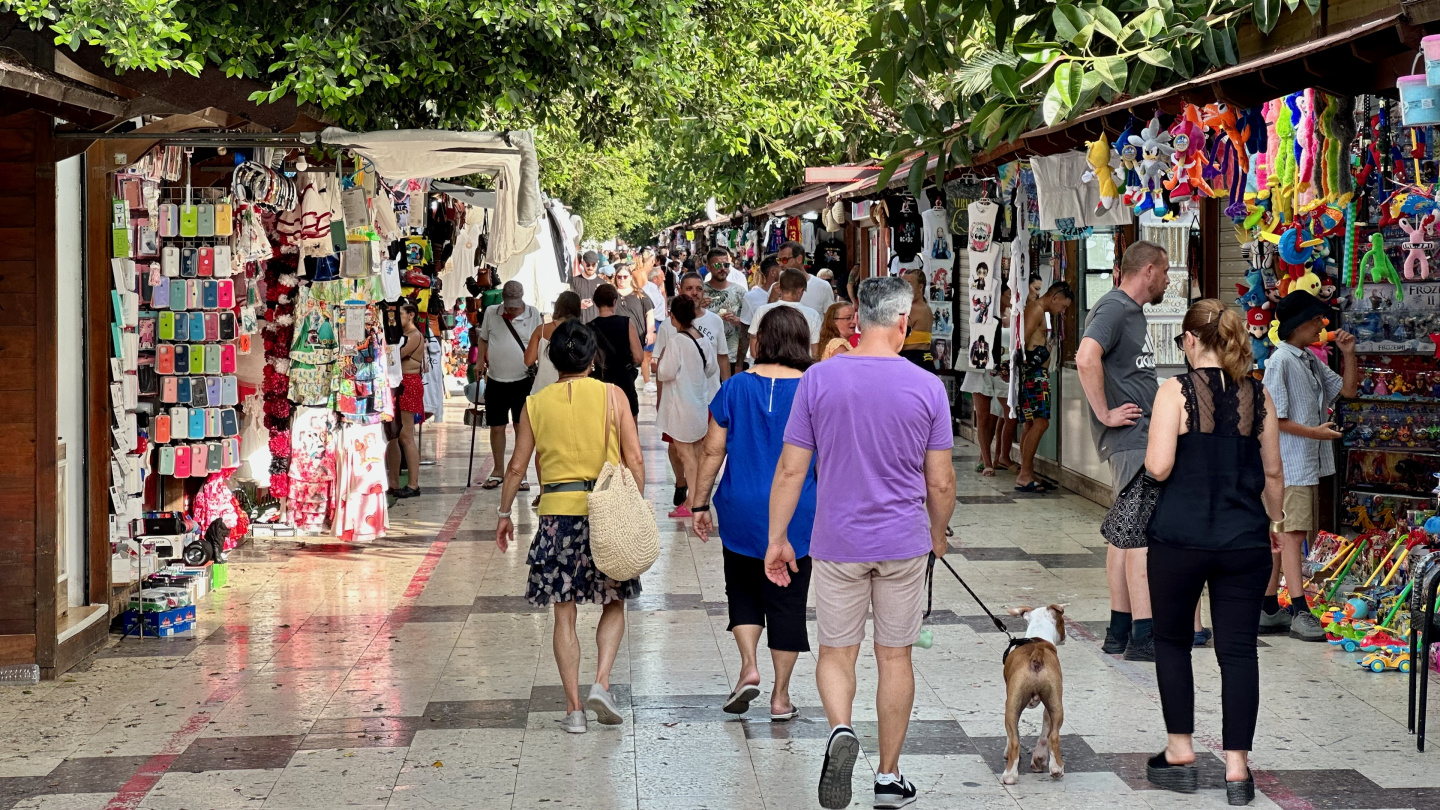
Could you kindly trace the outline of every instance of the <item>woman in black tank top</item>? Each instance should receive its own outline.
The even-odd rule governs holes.
[[[1193,304],[1184,319],[1180,345],[1192,370],[1161,385],[1154,403],[1146,459],[1146,472],[1164,483],[1149,528],[1148,581],[1153,607],[1156,673],[1169,740],[1167,748],[1148,762],[1147,775],[1153,783],[1174,790],[1193,792],[1198,780],[1191,738],[1194,728],[1194,684],[1190,658],[1193,640],[1193,616],[1203,588],[1209,585],[1215,649],[1222,676],[1223,744],[1226,760],[1226,785],[1231,805],[1248,803],[1255,793],[1246,758],[1253,741],[1259,702],[1257,643],[1259,613],[1272,570],[1268,522],[1282,518],[1283,477],[1274,405],[1261,383],[1251,376],[1252,359],[1249,338],[1240,317],[1213,298]]]

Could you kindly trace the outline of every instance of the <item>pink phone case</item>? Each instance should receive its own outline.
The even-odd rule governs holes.
[[[191,447],[187,445],[183,445],[175,448],[175,477],[189,477],[191,472]]]
[[[199,265],[198,270],[199,275],[205,277],[209,277],[213,275],[214,269],[214,256],[212,247],[199,247],[198,256]]]
[[[221,345],[221,352],[220,369],[222,374],[233,374],[236,370],[236,356],[235,347],[229,344]]]
[[[233,282],[228,279],[221,279],[217,281],[217,294],[218,308],[223,309],[230,309],[234,307],[234,289]]]
[[[205,474],[207,458],[207,445],[203,444],[197,444],[190,447],[190,468],[192,476],[197,475],[203,476]]]
[[[162,380],[161,387],[161,401],[167,403],[173,403],[177,402],[177,394],[178,382],[176,377],[172,376],[167,376]]]
[[[204,314],[204,332],[206,341],[217,341],[220,339],[219,334],[219,314],[215,312],[208,312]]]

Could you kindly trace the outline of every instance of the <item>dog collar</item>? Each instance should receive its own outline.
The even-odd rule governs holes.
[[[1002,655],[1002,666],[1008,658],[1008,655],[1017,648],[1040,640],[1032,637],[1017,638],[1012,637]]]

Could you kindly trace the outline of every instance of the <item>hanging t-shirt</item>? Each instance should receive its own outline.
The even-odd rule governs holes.
[[[953,243],[949,225],[950,219],[948,210],[945,208],[943,199],[939,199],[922,215],[923,231],[926,239],[924,253],[926,259],[938,262],[947,262],[953,258]]]
[[[902,262],[909,262],[922,252],[924,240],[923,235],[924,223],[918,209],[918,204],[914,197],[908,194],[897,194],[886,197],[886,210],[888,222],[892,229],[891,249],[898,255]]]
[[[814,260],[814,265],[817,273],[822,269],[830,269],[834,277],[835,287],[848,297],[848,284],[849,266],[846,261],[846,250],[843,240],[837,239],[829,239],[817,245]]]

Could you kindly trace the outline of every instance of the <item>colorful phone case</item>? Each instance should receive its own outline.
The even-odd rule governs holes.
[[[162,340],[174,340],[175,326],[175,313],[169,311],[159,312],[157,330],[158,338]]]
[[[158,232],[161,237],[172,238],[178,236],[178,213],[176,205],[167,203],[159,205],[159,225]]]
[[[203,332],[205,341],[217,341],[220,339],[219,334],[219,322],[218,313],[208,312],[203,315]]]
[[[161,401],[168,404],[174,404],[178,402],[178,378],[171,376],[166,376],[161,383]]]
[[[198,375],[205,373],[205,367],[207,348],[204,344],[189,344],[189,357],[190,373]]]
[[[190,406],[194,404],[192,378],[188,376],[175,377],[177,393],[175,401],[179,404]]]
[[[214,256],[213,247],[205,246],[198,249],[198,261],[199,265],[198,274],[202,277],[209,277],[213,275],[214,269]]]
[[[207,459],[206,470],[207,474],[220,472],[222,469],[222,450],[220,442],[210,442],[207,448]]]
[[[174,346],[170,344],[162,344],[157,347],[157,356],[156,360],[157,372],[162,375],[173,375],[175,372],[175,365]]]
[[[205,238],[209,238],[215,236],[215,213],[214,206],[210,204],[202,204],[197,207],[197,236]]]
[[[180,249],[175,246],[165,246],[161,252],[161,262],[162,274],[166,277],[179,277],[181,269],[180,266]]]
[[[163,444],[170,442],[171,438],[171,422],[170,417],[166,414],[159,414],[155,417],[154,424],[154,434],[153,439],[156,443]]]
[[[174,473],[174,477],[184,478],[189,477],[191,473],[191,445],[183,445],[175,448]]]
[[[207,445],[202,443],[190,445],[190,453],[189,468],[191,477],[199,477],[205,475],[208,451]]]
[[[201,307],[210,311],[219,307],[218,297],[218,282],[211,280],[205,280],[201,282],[202,300]]]
[[[170,409],[172,439],[183,440],[188,438],[188,408],[182,406],[178,406]]]
[[[198,275],[198,253],[196,248],[187,247],[180,250],[180,276],[183,278],[196,278]]]
[[[188,340],[192,342],[199,342],[207,340],[207,331],[205,319],[206,313],[201,313],[198,312],[189,314],[189,319]]]
[[[233,308],[235,304],[234,295],[234,287],[233,282],[229,279],[221,279],[215,282],[217,286],[217,306],[222,309],[229,309]]]
[[[221,368],[222,346],[216,345],[210,345],[207,349],[205,371],[206,375],[218,375],[222,373]]]
[[[198,236],[198,210],[196,206],[191,204],[180,205],[179,214],[180,223],[179,228],[179,233],[181,237],[192,238]]]
[[[221,434],[221,427],[220,408],[209,408],[205,410],[206,418],[206,428],[207,438],[218,438]]]
[[[229,438],[221,442],[223,466],[227,469],[234,468],[239,466],[239,440],[236,438]]]
[[[225,437],[231,437],[238,436],[239,432],[238,420],[235,411],[228,407],[221,410],[220,414],[221,420],[221,435]]]
[[[161,278],[159,283],[150,287],[149,294],[150,305],[155,309],[160,310],[169,308],[170,299],[169,292],[169,280]]]
[[[202,297],[200,283],[198,280],[187,280],[185,283],[186,309],[191,310],[196,310],[201,308]]]
[[[214,236],[230,236],[233,232],[233,227],[232,220],[233,214],[231,205],[228,203],[218,203],[214,205]]]
[[[210,407],[214,407],[222,405],[223,401],[223,385],[222,378],[217,376],[211,376],[206,378],[206,386],[208,402]]]
[[[235,339],[235,318],[233,313],[228,311],[220,311],[218,321],[219,329],[219,340],[228,341]]]
[[[219,362],[220,366],[219,373],[224,374],[235,374],[236,368],[237,356],[233,345],[225,344],[220,347]]]
[[[204,438],[205,434],[205,425],[204,410],[196,408],[189,411],[189,434],[192,439]]]
[[[160,447],[159,456],[158,470],[161,475],[174,475],[175,453],[176,448],[168,446]]]
[[[232,274],[231,259],[231,252],[229,246],[225,245],[218,245],[213,247],[213,275],[220,278],[228,277]]]
[[[234,376],[227,376],[223,378],[222,387],[222,404],[229,407],[233,407],[239,405],[238,388],[238,378]]]
[[[190,373],[190,369],[189,348],[188,344],[176,344],[173,348],[174,356],[173,369],[172,373],[183,375]]]

